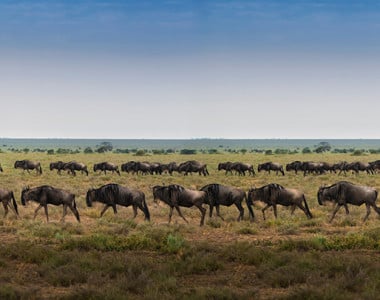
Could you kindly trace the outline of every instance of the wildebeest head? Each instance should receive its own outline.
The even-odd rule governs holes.
[[[22,189],[21,198],[21,202],[23,206],[24,204],[24,207],[29,199],[28,198],[28,194],[30,190],[30,188],[28,187],[26,187]]]
[[[332,200],[330,196],[329,195],[327,187],[324,186],[319,188],[317,196],[319,205],[324,205],[325,200],[326,201],[330,201]]]
[[[167,192],[167,188],[165,186],[161,186],[157,185],[152,188],[153,192],[153,201],[156,205],[160,200],[162,200],[164,196],[165,198],[165,194],[169,194]]]
[[[86,198],[86,203],[88,207],[92,207],[92,202],[95,201],[95,189],[90,189],[87,191]]]
[[[259,201],[261,199],[262,195],[262,190],[259,188],[252,188],[250,189],[249,189],[247,198],[248,202],[248,203],[252,204],[254,200],[255,201]]]

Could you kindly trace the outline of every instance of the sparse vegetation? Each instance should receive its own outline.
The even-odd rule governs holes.
[[[342,209],[332,224],[327,223],[332,210],[330,206],[319,206],[316,197],[317,187],[343,179],[380,189],[379,175],[354,174],[340,175],[330,173],[319,176],[288,173],[284,176],[260,173],[255,176],[231,176],[217,171],[217,164],[222,161],[243,161],[254,165],[269,160],[262,151],[247,151],[244,155],[238,150],[218,150],[216,154],[210,152],[191,154],[185,159],[195,159],[207,163],[210,176],[156,175],[134,175],[124,173],[120,176],[89,173],[89,177],[60,175],[48,169],[49,162],[58,158],[67,161],[72,160],[71,154],[65,153],[47,155],[43,152],[29,151],[28,158],[41,161],[44,173],[39,176],[13,169],[13,162],[25,154],[12,151],[2,154],[1,164],[5,172],[0,174],[3,187],[14,190],[18,204],[22,187],[49,184],[75,193],[82,223],[77,223],[72,215],[68,213],[65,224],[60,222],[62,207],[49,207],[50,223],[46,223],[42,212],[33,221],[34,203],[19,207],[21,217],[17,219],[11,213],[4,219],[0,207],[0,234],[2,241],[0,245],[0,299],[39,298],[42,293],[47,297],[70,299],[84,298],[107,299],[121,298],[209,299],[306,299],[371,299],[376,298],[380,289],[379,220],[373,210],[368,221],[363,224],[364,207],[350,207],[350,215],[346,216]],[[292,216],[287,208],[279,206],[277,221],[269,209],[266,222],[262,217],[260,203],[254,205],[256,220],[249,223],[245,204],[245,221],[236,222],[238,212],[235,207],[220,207],[224,222],[220,217],[206,218],[205,227],[199,227],[199,211],[185,208],[181,210],[188,220],[188,225],[174,212],[171,226],[167,224],[168,208],[162,205],[155,206],[152,201],[151,185],[174,182],[195,189],[212,182],[240,187],[246,190],[252,186],[259,186],[272,182],[302,190],[305,194],[314,218],[309,221],[298,208]],[[119,207],[117,216],[108,210],[100,219],[101,206],[86,208],[85,195],[88,188],[100,186],[106,182],[114,182],[140,189],[145,192],[152,222],[148,224],[141,213],[133,220],[132,209]],[[334,162],[353,159],[350,153],[332,153],[284,154],[274,150],[271,159],[284,165],[293,160],[320,161],[322,154],[325,161]],[[91,171],[93,163],[107,160],[119,164],[136,159],[134,155],[139,149],[123,153],[118,151],[92,154],[78,153],[74,159],[86,163]],[[185,160],[182,154],[173,152],[169,155],[149,152],[153,161],[168,162]],[[365,162],[379,159],[378,154],[369,153],[362,157]]]

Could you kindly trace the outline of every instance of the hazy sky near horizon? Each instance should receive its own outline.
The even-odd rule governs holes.
[[[0,100],[1,106],[0,137],[109,138],[380,138],[378,127],[380,106],[380,1],[304,0],[242,0],[188,1],[54,0],[18,1],[2,0],[0,4]]]

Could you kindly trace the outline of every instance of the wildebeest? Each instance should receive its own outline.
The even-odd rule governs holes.
[[[84,172],[88,177],[88,171],[87,166],[83,163],[79,163],[75,161],[70,161],[72,162],[65,163],[63,167],[63,169],[68,171],[74,176],[76,176],[76,172],[74,171],[81,171],[82,175]]]
[[[232,175],[232,167],[234,163],[233,163],[229,161],[227,162],[219,163],[218,166],[218,171],[223,170],[225,170],[225,174],[231,173]]]
[[[246,200],[249,211],[251,221],[254,219],[254,214],[252,208],[248,203],[245,191],[238,188],[223,185],[219,184],[208,184],[199,190],[206,192],[208,197],[207,198],[207,202],[210,206],[210,210],[209,212],[210,218],[212,217],[213,207],[216,207],[217,216],[224,220],[219,211],[219,205],[230,206],[233,204],[235,204],[239,211],[239,215],[237,219],[238,221],[243,220],[244,214],[244,209],[242,206],[242,202],[245,198]]]
[[[142,191],[122,186],[118,184],[111,183],[104,185],[99,188],[95,189],[89,189],[86,195],[86,203],[88,207],[91,207],[93,202],[97,201],[106,204],[101,212],[100,216],[101,218],[108,208],[112,207],[115,214],[117,213],[117,205],[123,206],[127,207],[132,205],[134,214],[133,218],[137,217],[137,207],[143,212],[145,216],[145,220],[150,221],[150,215],[148,207],[145,200],[145,195]]]
[[[308,218],[312,218],[312,215],[307,204],[306,199],[304,195],[301,191],[295,189],[287,188],[275,183],[271,183],[273,184],[266,185],[259,188],[251,188],[248,193],[248,204],[251,205],[253,201],[263,201],[266,205],[262,210],[264,221],[265,219],[265,210],[272,206],[273,207],[274,215],[277,219],[277,205],[292,206],[291,214],[293,214],[296,207],[299,207],[305,214]]]
[[[175,171],[178,172],[178,167],[179,167],[177,163],[175,162],[170,162],[167,166],[169,174],[172,175],[173,175],[174,170]]]
[[[255,174],[255,172],[252,164],[245,163],[239,162],[234,162],[236,163],[232,163],[230,167],[232,171],[233,170],[234,170],[240,175],[245,176],[245,172],[248,172],[248,174],[254,176]]]
[[[4,217],[6,217],[8,213],[8,206],[18,217],[18,209],[17,204],[13,193],[14,192],[3,189],[0,189],[0,201],[3,205],[4,209]]]
[[[3,169],[0,163],[0,172],[3,172]]]
[[[186,207],[190,207],[195,206],[200,210],[202,216],[201,217],[200,226],[204,225],[206,210],[202,205],[207,202],[207,196],[206,192],[202,191],[194,190],[187,189],[181,186],[173,184],[174,185],[162,186],[153,186],[153,192],[154,202],[156,203],[160,200],[167,204],[170,208],[169,217],[169,224],[172,218],[173,208],[175,208],[180,216],[188,223],[187,219],[181,213],[180,206]]]
[[[49,166],[50,167],[50,171],[54,170],[55,169],[56,169],[58,174],[61,174],[61,172],[64,168],[65,162],[61,161],[56,161],[58,162],[51,162]]]
[[[270,171],[276,171],[276,174],[277,176],[279,171],[283,176],[285,175],[284,172],[283,167],[281,164],[277,163],[269,162],[265,162],[267,163],[259,164],[258,167],[258,172],[265,171],[267,171],[270,175]]]
[[[323,163],[310,161],[305,161],[307,162],[303,162],[302,167],[303,172],[304,170],[304,176],[311,173],[316,174],[322,174],[325,172]]]
[[[369,163],[373,172],[377,172],[375,171],[380,170],[380,160],[375,160],[377,161],[369,162]]]
[[[15,169],[19,168],[25,170],[23,171],[27,170],[29,173],[29,170],[35,169],[37,173],[38,174],[42,174],[42,170],[40,162],[38,162],[27,160],[21,160],[15,162],[14,167]]]
[[[356,185],[352,183],[345,181],[340,181],[330,186],[320,187],[317,195],[319,204],[322,205],[327,201],[331,201],[336,203],[336,206],[330,219],[329,222],[331,222],[340,208],[344,206],[347,215],[349,212],[347,204],[350,204],[358,206],[365,204],[367,209],[367,212],[363,220],[364,221],[367,219],[370,213],[370,207],[372,206],[375,211],[380,215],[380,208],[376,206],[376,201],[378,193],[374,188],[366,186]]]
[[[46,185],[41,186],[30,189],[29,187],[23,189],[21,195],[21,203],[25,206],[28,201],[31,200],[40,204],[35,211],[34,216],[34,220],[38,212],[43,206],[45,211],[47,221],[49,221],[48,213],[48,209],[47,205],[50,204],[58,206],[59,205],[63,205],[63,215],[61,221],[63,221],[67,213],[67,206],[72,211],[79,223],[80,219],[79,213],[76,207],[75,195],[69,192],[56,188]]]
[[[106,162],[104,162],[100,163],[94,164],[93,169],[94,173],[95,172],[99,170],[100,170],[100,174],[101,172],[105,172],[103,173],[106,174],[106,171],[112,171],[112,173],[116,172],[120,177],[120,172],[118,166],[112,163]]]
[[[351,171],[356,174],[358,174],[360,170],[361,171],[366,171],[367,174],[374,174],[374,171],[371,164],[370,163],[366,163],[357,161],[356,162],[348,163],[345,164],[343,169],[345,170],[343,171]],[[342,171],[339,172],[339,173],[340,174]]]
[[[302,171],[303,162],[299,161],[294,161],[286,165],[286,170],[287,172],[291,171],[295,171],[295,175],[296,173],[297,175],[298,171]]]
[[[207,165],[198,161],[192,160],[191,161],[187,161],[183,163],[181,163],[178,167],[178,172],[180,173],[184,172],[185,177],[188,173],[197,172],[201,175],[207,176],[209,173],[207,169]]]

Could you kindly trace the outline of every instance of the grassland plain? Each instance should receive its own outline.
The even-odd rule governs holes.
[[[48,184],[75,193],[82,222],[78,224],[69,212],[65,223],[60,223],[62,207],[49,207],[50,223],[46,223],[42,210],[34,221],[33,214],[36,204],[31,202],[25,207],[19,206],[20,218],[16,219],[11,213],[5,219],[0,215],[0,299],[47,299],[51,298],[76,299],[298,299],[378,299],[380,291],[380,220],[372,210],[369,220],[364,223],[365,207],[350,207],[350,216],[340,211],[332,224],[327,223],[332,211],[332,206],[319,207],[315,194],[319,186],[345,180],[375,187],[380,191],[380,175],[327,174],[318,176],[288,173],[284,176],[260,173],[253,177],[228,176],[217,170],[217,163],[224,161],[242,161],[256,165],[269,160],[285,164],[294,160],[307,160],[337,162],[342,160],[353,161],[371,161],[380,159],[380,155],[352,156],[345,154],[296,154],[292,155],[236,154],[201,154],[186,156],[177,154],[137,157],[130,154],[96,154],[50,155],[43,153],[0,153],[0,161],[4,170],[0,175],[1,188],[13,189],[19,204],[22,187]],[[256,220],[249,223],[246,210],[245,221],[235,222],[239,211],[234,207],[220,207],[225,220],[206,218],[206,226],[198,227],[200,216],[198,209],[185,208],[182,211],[189,221],[188,225],[174,213],[172,225],[167,224],[169,208],[163,204],[153,205],[151,189],[153,185],[177,183],[193,189],[214,182],[247,189],[274,182],[304,191],[314,218],[308,221],[302,211],[297,210],[292,217],[288,209],[280,207],[278,220],[274,219],[272,211],[268,212],[266,222],[262,219],[260,202],[255,205]],[[49,163],[56,160],[85,162],[91,169],[94,163],[104,161],[120,164],[130,160],[141,160],[165,162],[180,161],[194,159],[206,162],[211,176],[155,175],[142,176],[123,173],[119,176],[110,174],[94,174],[91,170],[89,176],[79,174],[75,177],[66,174],[60,175],[48,169]],[[85,195],[88,188],[97,187],[112,182],[140,189],[146,193],[152,221],[144,222],[142,212],[132,221],[132,208],[120,208],[116,217],[110,210],[100,219],[100,204],[88,209],[85,204]],[[27,158],[40,161],[43,169],[42,176],[13,169],[14,160]]]

